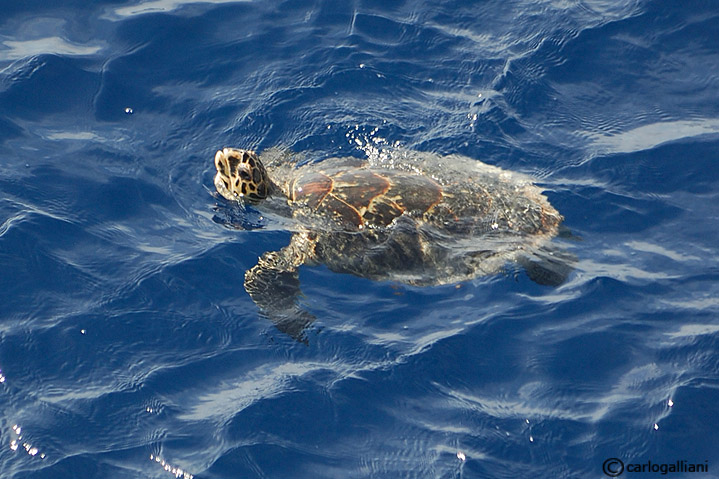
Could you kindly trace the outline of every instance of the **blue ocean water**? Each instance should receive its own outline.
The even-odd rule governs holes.
[[[50,0],[43,2],[3,2],[0,34],[0,478],[606,478],[601,467],[609,457],[631,464],[691,463],[709,466],[709,473],[676,472],[671,477],[717,477],[719,465],[719,269],[716,246],[719,235],[719,5],[712,1],[669,2],[660,0],[316,1],[149,0],[139,2]],[[556,288],[537,285],[520,272],[484,277],[458,285],[416,288],[336,274],[321,266],[300,269],[304,303],[317,318],[304,345],[286,337],[261,317],[241,284],[260,254],[286,245],[290,233],[257,217],[260,228],[229,228],[217,219],[227,207],[214,196],[212,156],[223,145],[264,150],[279,145],[312,157],[378,155],[400,148],[466,156],[536,177],[574,237],[564,241],[579,260],[567,283]]]

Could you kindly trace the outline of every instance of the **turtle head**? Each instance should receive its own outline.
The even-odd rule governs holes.
[[[217,171],[214,181],[217,191],[225,198],[231,200],[248,200],[252,202],[257,202],[266,199],[271,189],[271,183],[265,169],[258,156],[254,151],[229,148],[225,148],[216,152],[215,159],[215,164]]]

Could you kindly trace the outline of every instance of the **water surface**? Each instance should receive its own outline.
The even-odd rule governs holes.
[[[143,2],[17,2],[3,7],[0,37],[0,476],[10,478],[288,478],[434,478],[602,477],[602,463],[613,456],[628,463],[708,463],[710,474],[675,474],[679,477],[713,477],[718,466],[719,295],[716,239],[719,235],[719,102],[719,12],[713,2],[611,1],[356,2],[288,1],[283,2],[158,0]],[[536,177],[576,238],[568,244],[580,261],[566,284],[554,289],[535,284],[518,270],[455,285],[420,289],[333,273],[322,267],[300,269],[305,304],[318,318],[305,345],[291,340],[262,319],[242,287],[243,274],[262,253],[286,245],[290,235],[272,223],[246,230],[228,228],[216,220],[224,205],[212,194],[212,154],[223,145],[264,150],[277,144],[317,159],[340,155],[377,158],[396,148],[462,155]]]

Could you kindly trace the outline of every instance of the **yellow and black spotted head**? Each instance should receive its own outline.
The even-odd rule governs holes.
[[[217,171],[214,181],[217,191],[225,198],[231,200],[248,200],[253,202],[264,200],[270,193],[271,185],[268,175],[258,156],[254,151],[229,148],[225,148],[216,152],[215,159],[215,164]]]

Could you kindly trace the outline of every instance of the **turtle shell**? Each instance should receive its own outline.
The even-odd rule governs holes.
[[[358,230],[368,227],[388,226],[396,218],[404,213],[422,215],[441,202],[443,195],[442,187],[436,182],[425,176],[387,170],[374,171],[367,169],[352,169],[348,170],[309,172],[298,176],[290,183],[289,198],[291,204],[301,205],[314,211],[324,213],[332,217],[334,221],[349,229]]]

